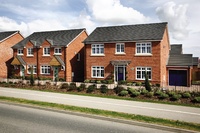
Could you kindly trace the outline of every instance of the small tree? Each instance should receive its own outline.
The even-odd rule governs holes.
[[[151,90],[151,85],[150,85],[148,77],[147,72],[145,72],[145,89],[149,91],[149,93],[152,89]]]
[[[34,84],[34,80],[33,71],[33,67],[31,65],[30,71],[31,69],[30,82],[31,86],[35,85]]]

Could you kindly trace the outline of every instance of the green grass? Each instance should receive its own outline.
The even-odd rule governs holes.
[[[122,113],[111,111],[101,110],[88,108],[72,106],[60,104],[44,102],[29,100],[15,98],[9,97],[0,96],[0,100],[3,101],[18,103],[32,105],[49,108],[52,108],[62,110],[66,110],[76,112],[85,113],[90,114],[103,116],[117,118],[129,120],[144,122],[148,123],[161,125],[185,129],[191,130],[200,131],[200,124],[184,122],[180,121],[169,120],[167,119],[155,118],[147,116],[137,115],[132,114]]]

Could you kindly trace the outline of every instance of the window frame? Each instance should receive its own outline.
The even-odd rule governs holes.
[[[91,55],[104,55],[104,44],[91,44]]]
[[[44,47],[43,50],[43,56],[50,56],[50,47]],[[46,55],[47,50],[46,52],[46,49],[49,49],[49,51]],[[48,53],[49,53],[49,54],[48,55]]]
[[[18,48],[17,51],[17,55],[24,55],[24,53],[23,48]]]
[[[27,56],[34,56],[34,51],[33,48],[27,48]],[[32,53],[31,55],[30,53]],[[31,51],[28,50],[31,50]],[[31,52],[32,51],[32,52]]]
[[[60,47],[55,47],[54,50],[54,54],[57,55],[62,55],[62,48]],[[58,51],[57,52],[57,50],[58,50]]]
[[[105,73],[104,75],[105,71],[105,68],[102,66],[92,66],[91,69],[91,77],[94,78],[104,78],[104,77]],[[94,71],[95,71],[95,72],[94,73]]]
[[[115,48],[115,53],[118,54],[125,54],[125,43],[116,43]],[[118,45],[119,47],[119,52],[118,49]],[[122,45],[123,47],[123,52],[122,49]]]
[[[81,54],[79,53],[77,53],[77,61],[80,61],[81,59]]]
[[[31,74],[31,70],[30,72],[29,69],[31,67],[33,67],[33,74],[37,74],[37,66],[35,65],[28,65],[27,68],[27,74]]]
[[[150,42],[137,42],[136,45],[136,55],[152,55],[152,43]]]
[[[40,68],[41,73],[40,71],[41,74],[50,75],[51,73],[51,67],[48,65],[42,65]],[[44,70],[43,71],[43,69],[44,69]],[[48,69],[49,69],[49,70],[48,71]]]
[[[152,67],[136,67],[136,80],[145,80],[145,73],[146,71],[148,75],[148,79],[151,80],[152,80]],[[138,71],[140,75],[140,77],[138,77]],[[151,75],[148,74],[149,72],[150,74]],[[139,69],[141,70],[138,70]]]

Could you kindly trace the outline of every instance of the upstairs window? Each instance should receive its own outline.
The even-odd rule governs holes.
[[[103,55],[104,53],[104,44],[92,44],[92,55]]]
[[[54,54],[61,55],[61,48],[54,48]]]
[[[50,48],[48,47],[44,48],[43,49],[43,55],[46,56],[50,56]]]
[[[152,52],[152,47],[150,42],[145,42],[143,43],[136,43],[136,54],[151,54]]]
[[[23,55],[23,48],[21,48],[17,50],[18,52],[17,51],[18,55]]]
[[[27,51],[27,56],[33,56],[33,48],[28,48]]]
[[[121,54],[119,53],[125,53],[125,44],[123,43],[117,43],[116,46],[116,53],[119,54],[117,53]]]

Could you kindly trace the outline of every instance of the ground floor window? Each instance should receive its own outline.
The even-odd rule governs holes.
[[[136,79],[141,80],[145,80],[145,74],[146,72],[148,76],[148,80],[149,78],[151,81],[152,77],[152,68],[150,67],[137,67],[136,70]]]
[[[100,66],[93,66],[92,69],[92,78],[104,78],[104,67]]]
[[[50,74],[50,66],[41,66],[41,74]]]
[[[37,69],[36,65],[28,65],[27,73],[30,74],[31,74],[31,66],[33,69],[33,74],[36,74],[37,73]]]

